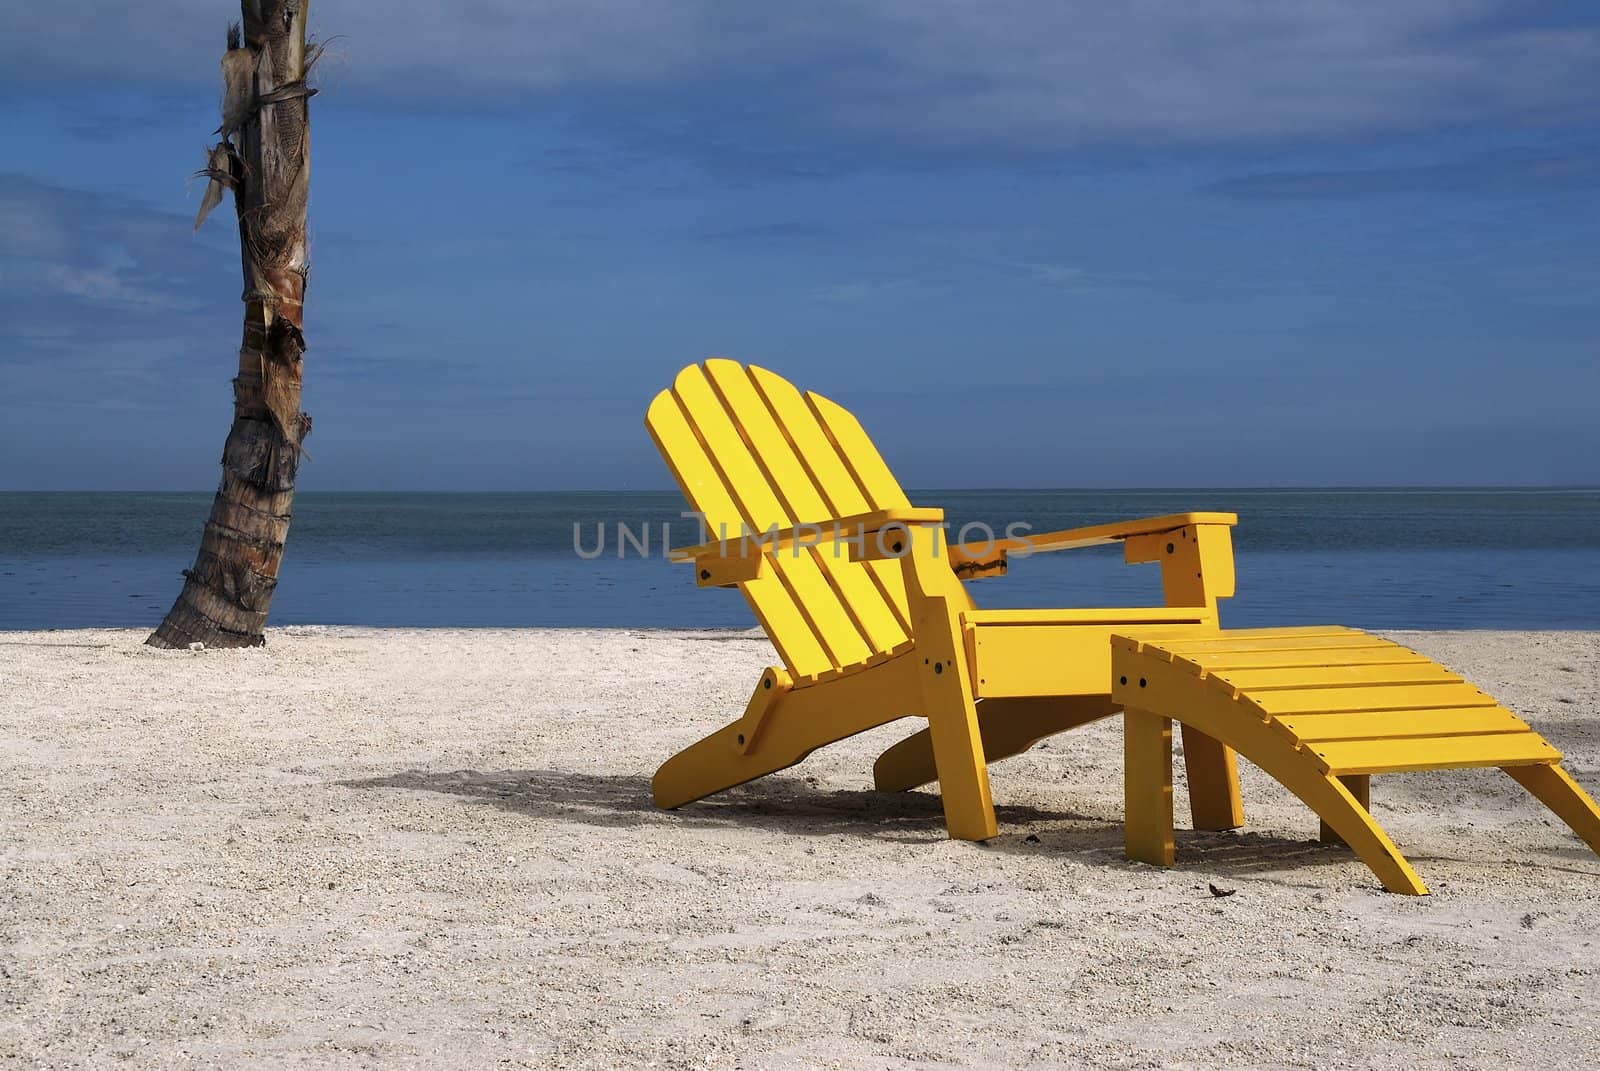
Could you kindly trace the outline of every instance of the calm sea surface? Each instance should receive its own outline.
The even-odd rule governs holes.
[[[1371,628],[1600,628],[1600,490],[1214,490],[1191,491],[923,491],[910,496],[918,504],[942,506],[953,524],[1028,522],[1037,531],[1188,510],[1237,511],[1238,596],[1222,604],[1224,625],[1239,626],[1333,622]],[[673,546],[700,540],[676,493],[340,494],[297,495],[290,541],[272,614],[273,623],[396,626],[747,626],[754,623],[737,592],[696,589],[689,570],[660,558],[661,525],[671,524]],[[179,589],[211,502],[211,494],[0,494],[0,629],[155,626]],[[1010,575],[969,585],[980,605],[992,607],[1153,605],[1161,601],[1157,566],[1125,566],[1116,547],[1015,558]],[[650,557],[618,554],[617,525],[649,529]],[[603,555],[587,560],[575,551],[574,524],[586,553],[603,544]]]

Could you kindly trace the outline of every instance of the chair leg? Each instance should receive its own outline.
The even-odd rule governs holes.
[[[1128,859],[1166,867],[1174,863],[1174,830],[1172,784],[1172,736],[1170,718],[1129,707],[1124,713],[1125,852]]]
[[[978,701],[976,710],[984,754],[989,764],[1026,751],[1041,739],[1117,713],[1119,709],[1104,697],[1003,697]],[[930,732],[924,729],[891,746],[879,756],[873,767],[875,787],[884,792],[906,791],[938,780]]]
[[[907,715],[889,702],[888,697],[912,695],[919,682],[908,655],[842,678],[791,690],[781,679],[770,690],[763,686],[778,675],[770,668],[757,686],[744,718],[729,724],[671,757],[659,768],[651,783],[656,806],[672,809],[798,763],[817,748]]]
[[[932,743],[939,774],[939,786],[949,836],[956,839],[981,841],[996,836],[997,830],[985,760],[982,752],[975,714],[967,700],[968,710],[964,712],[957,709],[929,710]]]
[[[658,808],[673,809],[795,764],[803,755],[780,754],[773,749],[764,749],[756,755],[745,755],[738,739],[744,724],[741,720],[724,727],[675,754],[658,769],[652,779],[653,802]]]
[[[1181,726],[1186,773],[1188,782],[1193,829],[1218,831],[1238,828],[1245,823],[1238,781],[1236,755],[1233,749],[1187,724]]]
[[[961,639],[960,620],[945,598],[928,598],[919,606],[915,623],[918,642],[913,655],[921,655],[916,669],[921,679],[921,691],[949,837],[981,841],[996,836],[997,830],[981,733]]]
[[[1560,818],[1596,853],[1600,855],[1600,809],[1592,798],[1558,765],[1536,765],[1530,766],[1503,767],[1504,772],[1519,783]]]

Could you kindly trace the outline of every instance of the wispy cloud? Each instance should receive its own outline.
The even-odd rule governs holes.
[[[1406,193],[1452,193],[1487,194],[1530,192],[1543,193],[1600,189],[1600,145],[1573,151],[1489,155],[1437,164],[1366,169],[1265,172],[1229,178],[1209,186],[1207,191],[1239,198],[1305,198],[1342,197]]]
[[[737,5],[715,0],[459,0],[451,4],[320,0],[314,16],[320,31],[344,34],[348,62],[325,73],[341,92],[368,105],[500,110],[555,96],[580,97],[622,115],[670,117],[686,95],[724,103],[723,131],[764,131],[759,143],[731,135],[723,145],[763,155],[785,130],[829,134],[868,149],[877,138],[925,146],[1057,151],[1086,144],[1209,144],[1398,132],[1441,124],[1536,118],[1542,122],[1593,119],[1600,111],[1600,23],[1593,14],[1512,0],[1413,0],[1399,5],[1343,0],[1132,2],[1025,0],[980,4],[965,0],[817,0],[809,5]],[[0,86],[11,89],[71,86],[197,87],[213,83],[223,21],[211,0],[172,0],[156,19],[149,8],[61,0],[32,13],[30,33],[0,38]],[[783,165],[804,168],[816,162],[784,154]]]
[[[88,330],[100,316],[119,319],[118,334],[140,330],[140,316],[197,308],[196,288],[217,251],[209,243],[192,238],[184,218],[117,198],[15,175],[0,174],[0,271],[13,333],[32,323],[69,326],[74,330]]]
[[[733,243],[784,244],[833,237],[842,233],[842,228],[814,222],[776,221],[704,230],[698,236],[705,241]]]
[[[125,199],[58,185],[15,174],[0,174],[0,322],[5,324],[0,352],[0,395],[11,409],[38,405],[118,411],[153,411],[175,389],[188,389],[201,377],[215,379],[218,355],[225,359],[236,331],[236,307],[216,298],[237,294],[237,262],[217,239],[192,236],[190,220]]]
[[[1053,290],[1083,293],[1097,292],[1149,285],[1149,279],[1126,275],[1116,275],[1075,265],[1050,262],[1020,261],[994,261],[995,266],[1006,273],[1038,286]]]
[[[937,296],[946,292],[946,288],[930,280],[911,277],[848,280],[820,287],[811,292],[814,300],[831,304],[852,305],[893,301],[916,300]]]
[[[48,289],[92,304],[155,311],[192,307],[192,301],[181,299],[178,295],[168,294],[135,283],[129,272],[123,272],[113,265],[86,269],[67,264],[46,262],[40,265],[42,270],[40,280]]]

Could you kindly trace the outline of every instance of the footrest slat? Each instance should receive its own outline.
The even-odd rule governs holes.
[[[1333,775],[1543,764],[1558,762],[1562,756],[1537,733],[1528,732],[1396,740],[1369,740],[1307,743],[1303,746],[1326,772]]]
[[[1359,648],[1345,648],[1333,650],[1278,649],[1273,650],[1193,652],[1184,655],[1182,661],[1197,668],[1212,671],[1270,668],[1307,668],[1409,664],[1432,665],[1431,661],[1418,653],[1394,644],[1383,643]]]
[[[1216,669],[1208,674],[1242,691],[1315,688],[1333,688],[1423,683],[1461,683],[1463,679],[1433,662],[1401,663],[1299,667]]]
[[[1468,683],[1405,683],[1382,686],[1348,687],[1313,687],[1290,690],[1240,691],[1240,699],[1249,703],[1269,717],[1281,717],[1300,714],[1366,711],[1398,711],[1452,708],[1497,707],[1496,701]]]
[[[1487,734],[1526,733],[1532,730],[1530,726],[1511,712],[1499,707],[1484,708],[1303,714],[1277,718],[1274,724],[1297,743],[1304,744],[1334,741],[1385,740],[1413,739],[1417,748],[1426,747],[1421,739]]]

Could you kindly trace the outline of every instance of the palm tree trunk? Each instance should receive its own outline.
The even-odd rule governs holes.
[[[201,220],[224,188],[232,189],[238,222],[244,282],[244,323],[234,395],[234,420],[223,451],[221,480],[194,564],[173,607],[146,643],[156,647],[241,647],[261,644],[288,532],[301,443],[310,429],[311,419],[301,411],[303,303],[307,269],[306,212],[309,178],[308,67],[305,25],[309,0],[241,0],[243,37],[232,27],[224,61],[223,140],[207,154],[210,184]]]

